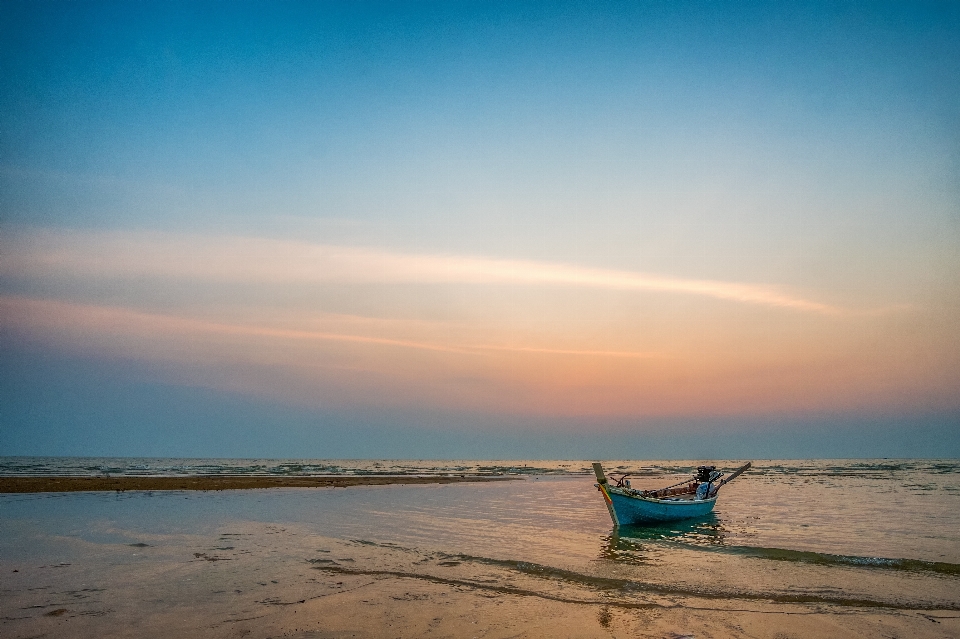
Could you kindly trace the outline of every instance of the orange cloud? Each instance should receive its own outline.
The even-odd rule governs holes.
[[[346,316],[322,317],[332,328],[317,331],[315,321],[305,317],[297,328],[288,317],[281,322],[247,323],[158,314],[128,309],[7,296],[0,298],[0,315],[10,334],[25,334],[61,348],[101,356],[137,359],[169,381],[254,394],[304,405],[445,408],[485,412],[572,415],[665,415],[738,414],[894,406],[911,403],[934,407],[956,404],[957,364],[948,358],[908,361],[902,354],[916,349],[910,343],[877,351],[862,347],[887,334],[881,325],[871,334],[858,325],[841,332],[818,335],[815,341],[787,340],[782,336],[707,334],[654,351],[576,347],[546,340],[543,335],[498,331],[493,326],[441,328],[438,323],[379,321]],[[752,350],[745,347],[764,339],[773,340]]]

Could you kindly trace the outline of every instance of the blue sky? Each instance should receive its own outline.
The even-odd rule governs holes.
[[[10,3],[0,33],[0,292],[4,454],[251,455],[489,457],[625,456],[710,457],[698,444],[710,432],[723,456],[960,455],[960,10],[952,3],[728,3],[716,2],[564,3]],[[821,434],[842,431],[831,445]]]

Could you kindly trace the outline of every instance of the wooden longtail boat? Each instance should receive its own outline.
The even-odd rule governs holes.
[[[598,481],[595,485],[602,494],[610,515],[615,526],[658,523],[705,516],[713,510],[720,488],[752,466],[749,461],[723,480],[723,473],[716,471],[714,466],[700,466],[693,478],[662,489],[642,491],[631,488],[626,473],[618,478],[611,477],[615,483],[611,485],[605,475],[600,463],[592,463]]]

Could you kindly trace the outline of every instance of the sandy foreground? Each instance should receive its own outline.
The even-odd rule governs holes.
[[[520,478],[503,476],[464,476],[156,476],[150,477],[128,476],[60,476],[0,477],[0,493],[76,492],[81,491],[111,491],[206,490],[217,490],[306,487],[337,487],[403,484],[439,484],[463,482],[482,482],[515,480]]]
[[[28,557],[4,557],[0,564],[3,577],[0,592],[0,636],[13,638],[42,637],[171,637],[422,638],[709,638],[732,637],[775,639],[845,637],[937,638],[960,637],[960,612],[952,610],[914,610],[897,607],[863,607],[817,603],[781,603],[755,598],[675,595],[640,591],[625,594],[531,570],[428,550],[318,536],[293,526],[249,524],[213,535],[146,535],[131,543],[96,544],[70,537],[60,537],[62,562],[44,563]]]
[[[602,602],[572,604],[553,601],[541,597],[495,593],[469,585],[439,585],[411,578],[339,575],[315,580],[313,588],[327,593],[307,595],[305,600],[265,602],[242,609],[245,616],[221,602],[205,606],[183,606],[146,614],[133,602],[113,602],[110,610],[85,611],[73,601],[59,607],[33,611],[34,616],[26,621],[14,611],[3,619],[4,637],[283,637],[324,639],[416,637],[431,638],[625,638],[630,637],[678,639],[721,637],[751,637],[777,639],[862,637],[943,638],[960,636],[960,624],[955,616],[867,611],[850,612],[756,605],[753,609],[741,609],[733,602],[674,601],[648,608],[634,609],[606,605]]]

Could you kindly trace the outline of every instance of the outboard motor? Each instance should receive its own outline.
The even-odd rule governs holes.
[[[695,480],[698,484],[695,499],[700,500],[706,499],[710,496],[711,486],[711,482],[718,474],[715,470],[716,466],[698,466]]]
[[[700,483],[705,483],[710,482],[716,468],[715,466],[700,466],[697,468],[696,481]]]

